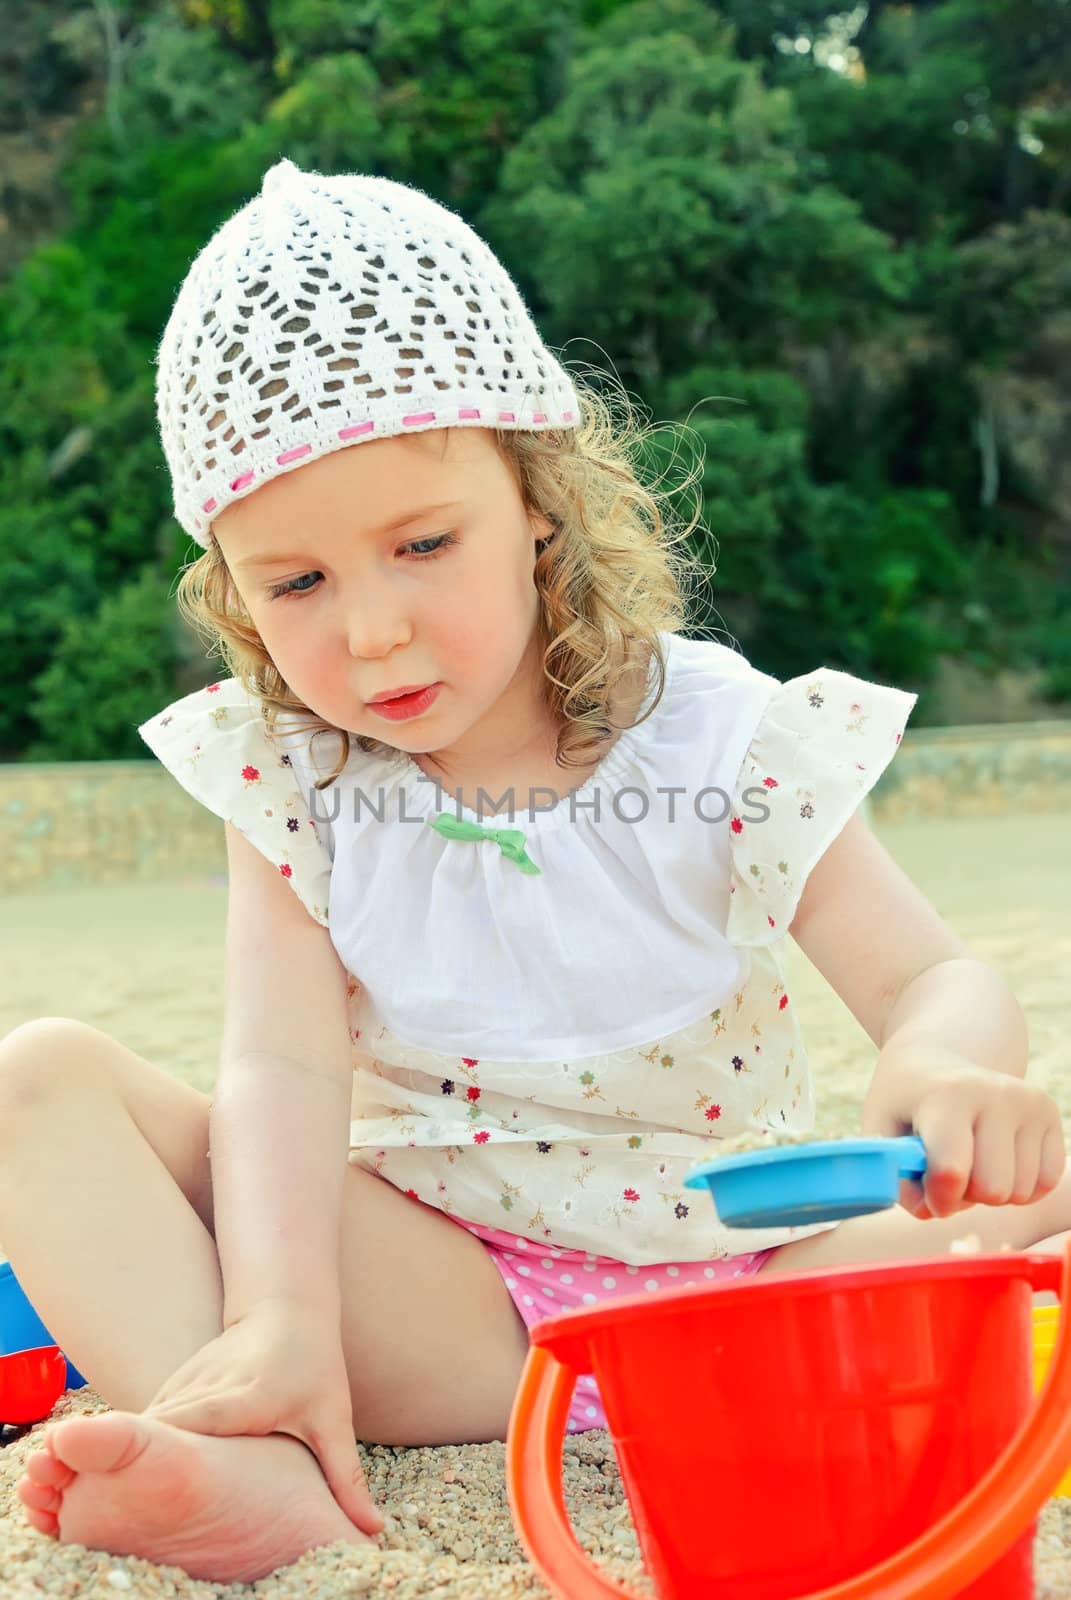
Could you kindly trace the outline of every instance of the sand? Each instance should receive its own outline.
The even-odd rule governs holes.
[[[415,1449],[360,1446],[372,1493],[388,1518],[385,1532],[369,1547],[328,1546],[254,1585],[222,1586],[190,1579],[178,1569],[57,1544],[30,1529],[12,1492],[28,1452],[55,1419],[108,1409],[88,1387],[63,1396],[51,1418],[0,1449],[0,1592],[6,1600],[37,1600],[43,1594],[94,1598],[117,1594],[190,1600],[258,1595],[264,1600],[327,1600],[342,1595],[390,1595],[400,1600],[503,1600],[549,1593],[524,1556],[508,1514],[501,1443]],[[0,936],[0,960],[6,979],[0,999],[0,1034],[35,1015],[70,1015],[92,1023],[207,1092],[211,1089],[221,1018],[225,883],[219,878],[188,878],[169,882],[34,893],[7,898]],[[1031,1077],[1055,1095],[1071,1131],[1071,952],[1069,816],[1036,815],[875,825],[884,844],[978,956],[999,968],[1023,1003],[1031,1026]],[[819,1097],[819,1129],[831,1134],[856,1132],[859,1106],[874,1056],[873,1046],[847,1009],[790,943],[790,986],[803,1016]],[[598,1431],[565,1440],[566,1501],[579,1541],[607,1572],[650,1595],[608,1434]],[[1043,1509],[1035,1542],[1038,1600],[1071,1600],[1071,1500],[1055,1500]]]

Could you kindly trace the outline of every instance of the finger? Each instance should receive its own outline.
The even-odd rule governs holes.
[[[356,1448],[352,1429],[347,1425],[343,1430],[333,1430],[328,1436],[310,1428],[308,1438],[302,1438],[317,1457],[329,1486],[338,1504],[356,1526],[371,1536],[382,1532],[385,1525],[384,1517],[373,1502]]]
[[[201,1361],[202,1352],[198,1352],[195,1356],[176,1369],[160,1386],[153,1396],[150,1405],[173,1401],[179,1398],[202,1394],[213,1385],[214,1380],[210,1365]]]
[[[191,1432],[219,1436],[231,1436],[239,1434],[264,1434],[272,1431],[275,1425],[273,1417],[264,1413],[261,1408],[233,1395],[203,1396],[154,1408],[148,1414],[156,1419]]]
[[[899,1204],[912,1215],[921,1220],[929,1218],[932,1214],[925,1202],[925,1196],[921,1181],[915,1178],[902,1176],[900,1181]]]
[[[1045,1192],[1049,1192],[1060,1183],[1071,1164],[1067,1157],[1064,1133],[1061,1123],[1057,1122],[1050,1125],[1043,1140],[1039,1172],[1039,1182],[1045,1187]]]
[[[369,1535],[375,1535],[383,1531],[385,1524],[382,1514],[373,1502],[356,1449],[352,1432],[347,1430],[334,1446],[325,1452],[326,1467],[325,1475],[336,1501],[354,1524]]]
[[[974,1131],[974,1156],[966,1197],[973,1202],[988,1205],[1005,1205],[1010,1199],[1016,1178],[1016,1139],[1006,1126],[1002,1126],[999,1111],[988,1111],[981,1114],[976,1120]]]
[[[218,1372],[191,1370],[184,1366],[171,1375],[160,1387],[149,1402],[150,1407],[154,1407],[197,1399],[219,1391],[223,1380]]]
[[[949,1216],[967,1205],[965,1196],[973,1165],[974,1141],[972,1126],[964,1121],[961,1112],[956,1112],[940,1100],[923,1101],[915,1120],[915,1131],[925,1145],[927,1162],[923,1185],[926,1205],[933,1217]]]
[[[185,1392],[192,1387],[191,1382],[185,1379],[181,1379],[176,1375],[172,1375],[156,1392],[149,1403],[152,1407],[176,1400]]]
[[[153,1399],[143,1410],[143,1414],[155,1416],[165,1416],[171,1412],[184,1410],[221,1397],[220,1392],[207,1389],[203,1386],[199,1389],[191,1386],[182,1388],[167,1397]]]
[[[170,1407],[186,1405],[205,1396],[204,1386],[197,1388],[193,1386],[182,1386],[163,1394],[157,1394],[143,1410],[148,1413],[156,1413]]]
[[[1028,1204],[1039,1198],[1038,1184],[1043,1143],[1045,1130],[1043,1126],[1032,1124],[1020,1128],[1015,1140],[1015,1171],[1010,1203],[1018,1205]]]
[[[152,1408],[142,1413],[150,1418],[190,1432],[208,1435],[225,1435],[230,1431],[225,1424],[221,1426],[221,1419],[218,1407],[212,1407],[204,1401],[187,1401]]]

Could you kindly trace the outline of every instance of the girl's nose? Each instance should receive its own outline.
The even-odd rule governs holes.
[[[376,662],[411,641],[412,631],[405,608],[398,604],[396,596],[391,596],[384,585],[374,591],[368,588],[359,596],[343,597],[343,629],[351,656]]]

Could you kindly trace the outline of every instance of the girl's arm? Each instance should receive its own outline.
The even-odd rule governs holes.
[[[839,994],[880,1051],[863,1111],[863,1132],[886,1135],[915,1131],[925,1140],[928,1158],[925,1185],[905,1184],[903,1201],[917,1216],[948,1214],[971,1203],[1027,1203],[1052,1189],[1062,1175],[1066,1158],[1058,1108],[1044,1090],[1022,1082],[1028,1066],[1029,1040],[1025,1015],[1002,976],[970,951],[873,836],[857,812],[809,875],[790,930],[805,954]]]
[[[881,1052],[895,1040],[898,1048],[908,1041],[961,1053],[977,1065],[1023,1078],[1028,1065],[1027,1021],[1006,983],[995,969],[971,956],[970,950],[873,835],[862,816],[856,812],[816,864],[806,882],[790,932],[809,959],[841,997]]]
[[[291,1300],[319,1309],[337,1325],[341,1314],[340,1280],[341,1206],[347,1163],[352,1085],[351,1047],[346,1010],[347,977],[324,927],[313,921],[280,874],[230,823],[225,823],[230,880],[227,921],[225,1025],[210,1122],[215,1234],[224,1284],[224,1328],[230,1327],[259,1302]]]

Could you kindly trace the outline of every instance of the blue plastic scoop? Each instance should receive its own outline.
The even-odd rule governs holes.
[[[692,1168],[683,1181],[688,1188],[709,1188],[720,1221],[737,1228],[765,1228],[834,1221],[885,1209],[897,1203],[901,1176],[917,1176],[926,1170],[926,1152],[921,1140],[914,1135],[895,1138],[866,1138],[817,1142],[804,1145],[766,1149],[715,1159]]]

